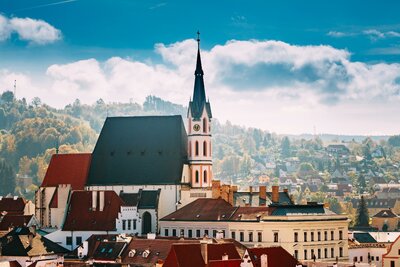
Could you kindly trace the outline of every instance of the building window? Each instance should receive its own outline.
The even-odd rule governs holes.
[[[232,239],[236,239],[236,232],[232,231],[231,233],[231,237]]]
[[[304,232],[304,242],[307,242],[307,232]]]
[[[334,231],[331,231],[331,240],[334,240]]]
[[[339,257],[343,257],[343,249],[341,246],[339,249]]]
[[[180,229],[180,237],[184,237],[184,233],[185,233],[184,229]]]
[[[128,230],[131,230],[131,220],[128,220],[128,228],[127,226]]]
[[[203,118],[203,132],[206,133],[207,129],[207,123],[206,118]]]
[[[400,248],[398,251],[398,255],[400,255]]]
[[[201,232],[198,228],[196,231],[196,237],[201,237]]]
[[[189,148],[189,155],[191,158],[192,154],[191,141],[189,141],[189,146],[188,144]]]
[[[358,258],[356,256],[354,257],[353,258],[353,262],[356,263]]]
[[[315,241],[314,240],[314,232],[311,232],[311,242]]]
[[[209,230],[207,228],[205,231],[204,229],[204,234],[205,236],[209,236]]]
[[[203,156],[207,156],[207,143],[205,140],[203,143]]]
[[[298,258],[298,250],[294,250],[294,256],[297,260]]]
[[[203,179],[205,184],[209,183],[208,182],[207,179],[207,172],[208,171],[204,170],[204,174]]]
[[[258,242],[262,242],[262,232],[258,232]]]
[[[295,232],[294,235],[294,242],[298,242],[298,232]]]
[[[328,251],[326,247],[324,250],[324,257],[327,258],[328,258]]]
[[[277,243],[279,238],[278,236],[278,232],[274,232],[274,242]]]
[[[318,259],[321,259],[321,249],[318,249]]]
[[[126,230],[126,220],[122,220],[122,230]]]
[[[253,232],[249,232],[249,237],[248,235],[249,241],[249,242],[253,242]]]
[[[197,140],[195,143],[195,156],[198,156],[199,154],[199,144]]]
[[[76,239],[76,245],[78,245],[82,244],[82,237],[81,236],[77,236]]]
[[[311,249],[311,254],[310,257],[311,255],[311,259],[315,259],[314,249]]]
[[[331,248],[331,258],[332,258],[336,257],[334,255],[334,248]]]
[[[66,238],[66,245],[72,245],[72,237],[68,236]]]
[[[133,220],[133,229],[136,230],[137,226],[137,221],[135,220]]]
[[[391,261],[390,263],[390,267],[395,267],[395,261]]]
[[[339,232],[339,240],[343,240],[343,232],[341,229]]]
[[[328,235],[327,231],[324,231],[324,240],[327,241],[328,239]]]
[[[318,232],[318,241],[321,241],[321,232]]]
[[[240,232],[240,242],[244,242],[244,232]]]
[[[380,262],[379,261],[379,256],[376,256],[376,261]]]
[[[363,256],[360,256],[360,262],[363,262]]]
[[[191,238],[192,238],[192,229],[189,229],[188,232],[188,237]]]
[[[176,229],[173,229],[172,232],[172,236],[177,236],[177,234]]]
[[[213,230],[213,237],[215,238],[217,234],[217,230]]]
[[[196,169],[195,174],[195,183],[199,183],[199,173]]]
[[[304,250],[304,259],[307,260],[307,250]]]
[[[169,236],[169,231],[170,230],[166,229],[164,231],[164,236]]]

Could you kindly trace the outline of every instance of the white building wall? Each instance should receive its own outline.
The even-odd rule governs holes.
[[[307,250],[307,259],[311,259],[312,249],[318,260],[318,249],[320,249],[321,256],[320,260],[329,260],[336,259],[336,255],[342,260],[348,260],[348,220],[334,221],[332,220],[328,222],[323,220],[317,216],[308,216],[307,220],[300,216],[290,216],[294,218],[288,218],[284,216],[274,216],[274,221],[248,222],[242,222],[238,221],[232,222],[225,222],[221,221],[207,222],[193,221],[189,222],[171,221],[160,221],[161,235],[165,235],[168,228],[169,237],[173,235],[173,229],[175,229],[178,237],[182,229],[187,236],[188,229],[193,229],[192,233],[196,233],[199,229],[202,237],[207,229],[210,237],[212,236],[215,230],[225,232],[225,237],[229,238],[233,238],[247,246],[253,246],[257,244],[268,247],[271,246],[281,246],[294,256],[296,249],[300,260],[305,259],[304,250]],[[294,233],[298,232],[298,242],[294,242]],[[262,242],[258,242],[258,233],[261,233]],[[304,232],[307,232],[307,241],[304,240]],[[324,233],[327,230],[327,239],[325,242]],[[321,240],[318,240],[318,232],[321,232]],[[311,233],[314,233],[314,241],[311,241]],[[339,238],[339,231],[342,231],[342,239]],[[334,233],[333,240],[331,240],[331,230]],[[340,247],[342,249],[343,257],[340,257]],[[325,258],[325,249],[327,249],[328,256]],[[249,240],[252,232],[252,237],[253,241]],[[332,248],[334,253],[333,258],[331,252]],[[277,240],[275,240],[275,233],[277,233]],[[243,233],[243,239],[241,239],[241,233]],[[232,231],[235,233],[233,237]]]
[[[138,233],[139,234],[141,233],[142,223],[141,218],[137,210],[137,207],[128,206],[126,207],[121,207],[121,211],[118,216],[116,223],[117,232],[121,233],[134,234]],[[124,220],[125,222],[125,228],[124,225]],[[130,228],[129,226],[130,223]]]
[[[89,186],[85,189],[91,191],[109,190],[113,190],[119,195],[122,190],[125,193],[138,193],[139,189],[146,190],[156,190],[161,189],[158,208],[158,218],[162,218],[171,213],[177,210],[177,206],[180,199],[180,193],[181,185],[119,185],[117,186],[111,185],[109,186]]]
[[[57,189],[58,204],[58,208],[51,208],[51,219],[50,223],[51,227],[59,228],[61,227],[65,217],[65,212],[68,206],[68,200],[71,190],[71,185],[62,185],[60,184]]]
[[[377,265],[375,266],[377,267],[382,267],[382,259],[383,255],[387,252],[387,248],[366,247],[358,247],[354,248],[350,247],[349,250],[349,262],[356,263],[368,263],[368,256],[370,256],[371,262],[369,263]]]

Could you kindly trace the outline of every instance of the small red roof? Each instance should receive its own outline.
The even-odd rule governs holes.
[[[7,214],[0,219],[0,231],[10,230],[8,229],[11,227],[20,227],[28,225],[28,224],[31,220],[33,216],[34,215],[17,215]]]
[[[70,184],[73,190],[83,190],[87,180],[91,159],[91,153],[81,153],[79,154],[54,154],[52,157],[45,176],[43,181],[41,187],[48,187],[57,186],[60,184]]]
[[[68,231],[111,231],[116,229],[116,220],[121,207],[124,203],[118,195],[113,191],[96,191],[97,195],[96,208],[94,211],[92,208],[92,191],[73,191],[71,197],[65,222],[63,226],[63,230]],[[104,192],[104,207],[102,211],[100,211],[98,206],[100,205],[99,196],[100,192]]]
[[[290,254],[284,249],[281,247],[261,247],[259,248],[250,248],[247,250],[248,252],[254,267],[260,267],[261,265],[261,256],[265,254],[268,258],[268,266],[274,267],[277,266],[294,267],[297,265],[298,261]]]
[[[26,202],[23,198],[19,197],[14,198],[12,197],[4,197],[0,199],[0,213],[5,211],[9,214],[19,214],[23,216],[26,203]]]
[[[241,260],[241,258],[239,254],[236,249],[235,245],[232,243],[222,243],[220,244],[207,244],[207,250],[208,260],[209,262],[214,261],[220,261],[224,255],[227,255],[229,260],[237,259]]]
[[[189,266],[196,267],[204,267],[205,263],[203,257],[201,253],[201,244],[173,244],[163,266],[164,267],[185,267]]]

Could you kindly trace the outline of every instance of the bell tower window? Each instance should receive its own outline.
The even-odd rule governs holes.
[[[203,179],[204,183],[205,183],[209,182],[207,180],[207,172],[208,171],[204,170],[204,174]]]
[[[206,118],[203,118],[203,132],[206,133],[207,131],[207,123]]]
[[[198,156],[199,154],[199,144],[197,140],[195,143],[195,155]]]
[[[196,170],[195,175],[195,183],[199,183],[199,171]]]
[[[207,143],[205,140],[203,143],[203,156],[207,156]]]

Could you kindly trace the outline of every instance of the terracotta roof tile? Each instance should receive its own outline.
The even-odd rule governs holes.
[[[41,186],[44,187],[58,186],[60,184],[71,184],[72,190],[83,190],[87,180],[91,159],[91,153],[81,153],[79,154],[54,154],[52,157],[45,176]]]
[[[18,198],[8,197],[2,197],[0,201],[0,213],[4,211],[5,211],[10,214],[19,214],[23,216],[26,203],[26,202],[23,198],[19,197]]]
[[[237,259],[241,260],[241,258],[239,254],[236,249],[235,245],[232,243],[224,243],[220,244],[207,244],[207,249],[208,261],[217,261],[222,260],[222,255],[227,255],[229,260],[230,259]]]
[[[6,214],[6,215],[0,218],[0,231],[4,231],[9,229],[11,227],[19,227],[26,226],[31,220],[33,216],[34,215],[18,215]]]
[[[261,248],[250,248],[248,249],[249,255],[253,264],[254,267],[260,267],[261,265],[261,256],[265,253],[268,257],[268,266],[272,266],[272,267],[276,266],[295,267],[298,262],[297,261],[297,260],[284,249],[281,247],[263,247]]]
[[[194,267],[204,267],[205,263],[203,257],[201,253],[201,244],[174,244],[171,248],[171,250],[167,257],[163,267],[185,267],[189,266]]]
[[[228,220],[233,214],[236,211],[237,207],[234,207],[224,200],[222,199],[215,199],[199,198],[178,210],[163,218],[160,220],[173,220],[205,221],[224,220]]]
[[[116,226],[116,219],[122,205],[124,204],[120,197],[113,191],[98,191],[96,196],[99,196],[99,192],[104,192],[104,208],[101,212],[98,207],[92,211],[92,191],[73,191],[69,205],[65,222],[63,226],[63,230],[70,231],[108,231],[115,230]],[[98,200],[96,205],[100,205]]]

